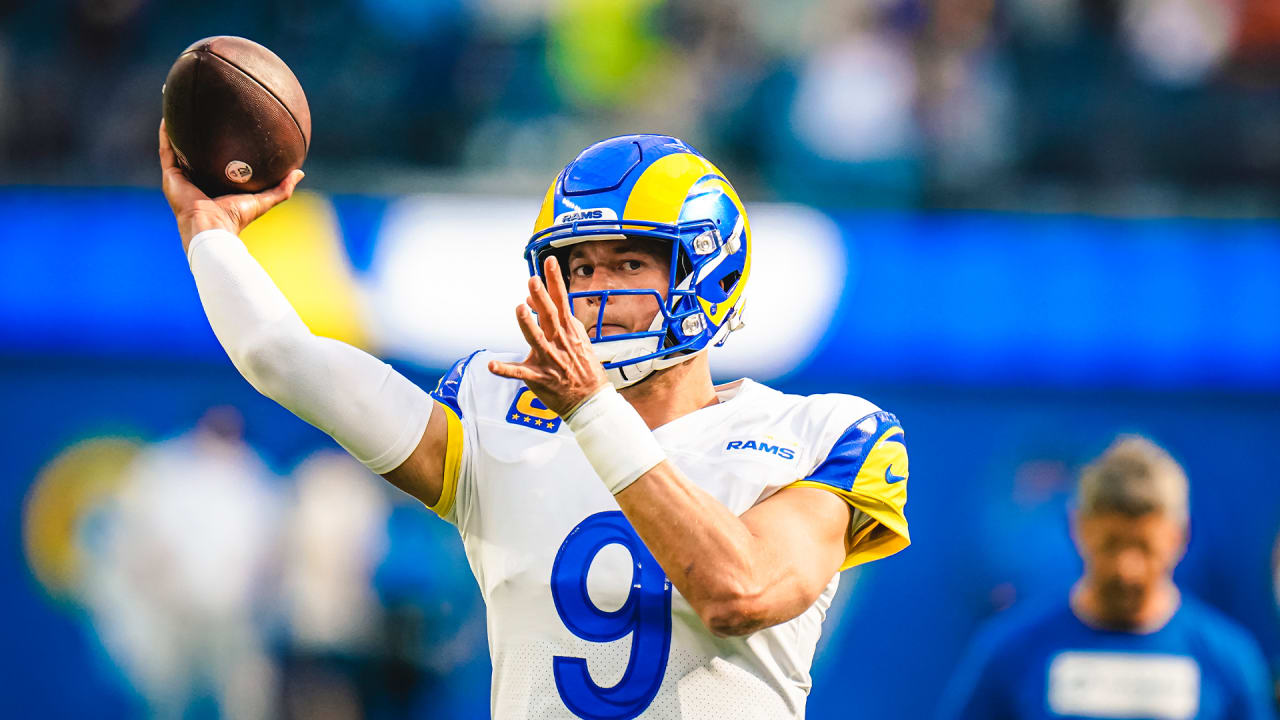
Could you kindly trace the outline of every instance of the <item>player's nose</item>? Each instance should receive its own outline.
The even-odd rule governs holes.
[[[575,291],[597,292],[621,288],[617,274],[602,268],[598,268],[579,287],[574,287]],[[585,298],[593,307],[599,304],[601,296],[589,296]]]
[[[618,274],[611,269],[606,267],[596,267],[589,279],[589,285],[591,290],[604,290],[615,289],[619,286],[618,282],[619,278]]]

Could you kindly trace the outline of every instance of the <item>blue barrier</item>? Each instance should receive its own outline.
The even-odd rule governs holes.
[[[1111,219],[1071,216],[960,213],[954,214],[842,214],[833,216],[851,266],[826,333],[804,349],[796,373],[807,379],[962,385],[1277,391],[1280,381],[1280,221],[1169,219]],[[0,189],[5,262],[0,265],[0,352],[183,358],[221,362],[220,352],[202,316],[165,201],[153,190]],[[355,278],[375,288],[385,280],[374,271],[379,252],[390,252],[382,222],[393,199],[339,196],[329,199]],[[491,239],[510,246],[511,263],[520,263],[521,237]],[[406,346],[392,337],[390,355]],[[491,312],[510,313],[504,299]]]

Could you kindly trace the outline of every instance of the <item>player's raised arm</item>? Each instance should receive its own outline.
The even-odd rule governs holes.
[[[275,187],[257,194],[234,194],[212,199],[191,183],[178,166],[162,123],[159,138],[164,193],[174,213],[205,313],[217,338],[238,371],[256,389],[331,436],[358,460],[429,506],[436,503],[441,493],[447,429],[444,417],[427,394],[381,360],[345,343],[313,335],[266,273],[243,245],[237,234],[272,207],[288,199],[303,174],[297,170]]]

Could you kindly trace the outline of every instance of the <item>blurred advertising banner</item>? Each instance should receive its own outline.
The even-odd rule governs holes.
[[[1280,222],[1255,220],[1135,219],[984,213],[827,213],[799,205],[750,204],[755,245],[744,329],[712,354],[719,377],[791,378],[961,385],[1280,390]],[[513,310],[523,299],[527,267],[521,253],[536,211],[536,198],[499,198],[472,195],[332,196],[303,193],[248,229],[245,240],[313,330],[436,371],[477,348],[522,350]],[[200,308],[166,204],[157,191],[0,189],[6,263],[0,267],[0,353],[222,360]]]

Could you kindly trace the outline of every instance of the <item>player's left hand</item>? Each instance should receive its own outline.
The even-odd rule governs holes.
[[[516,308],[517,321],[530,349],[528,357],[521,363],[491,361],[487,367],[494,374],[523,381],[549,409],[564,417],[608,382],[603,366],[596,357],[584,325],[573,315],[571,302],[557,260],[553,255],[544,262],[544,275],[549,281],[549,289],[538,276],[530,277],[528,302]]]

